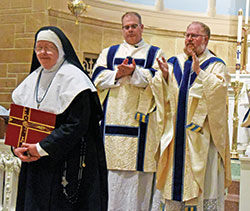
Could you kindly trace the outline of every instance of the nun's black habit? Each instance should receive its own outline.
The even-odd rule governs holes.
[[[77,94],[64,112],[57,115],[56,122],[56,129],[47,137],[40,142],[40,145],[50,156],[44,156],[34,162],[27,163],[23,162],[19,178],[17,204],[16,211],[79,211],[83,210],[96,211],[102,211],[107,210],[107,173],[105,156],[103,143],[99,126],[99,122],[102,117],[102,112],[97,93],[87,89]],[[70,42],[61,30],[56,27],[47,26],[40,29],[36,34],[35,43],[39,32],[45,30],[51,30],[58,36],[62,44],[65,55],[65,60],[69,63],[82,70],[82,74],[86,74],[83,69]],[[40,65],[34,52],[31,67],[31,75]],[[63,189],[62,180],[62,176],[66,176],[67,186]],[[82,167],[83,160],[86,166]],[[34,93],[34,89],[29,92]],[[82,177],[77,175],[82,173]]]

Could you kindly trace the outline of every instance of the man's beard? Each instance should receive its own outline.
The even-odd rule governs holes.
[[[206,49],[206,45],[204,44],[199,45],[201,46],[195,47],[192,43],[188,43],[184,48],[185,55],[186,53],[188,56],[192,56],[191,55],[190,51],[193,51],[196,55],[197,57],[202,54],[205,50]]]
[[[197,52],[196,49],[192,43],[188,43],[184,48],[185,55],[186,54],[189,56],[191,56],[191,52],[189,51],[193,51],[197,56]]]

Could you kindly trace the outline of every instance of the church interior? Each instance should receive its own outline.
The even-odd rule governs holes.
[[[184,35],[187,25],[193,21],[200,21],[205,23],[211,28],[211,35],[208,48],[224,61],[231,76],[232,83],[228,88],[228,117],[230,141],[230,149],[234,151],[231,158],[231,169],[233,182],[227,192],[225,210],[237,211],[235,210],[245,211],[249,210],[250,160],[250,133],[249,129],[241,127],[242,120],[250,105],[248,97],[250,88],[250,60],[248,54],[250,48],[249,29],[250,25],[248,20],[249,10],[249,0],[185,0],[181,1],[167,0],[83,0],[83,8],[69,9],[69,3],[80,2],[76,0],[0,0],[0,106],[8,110],[12,101],[11,93],[29,73],[33,50],[34,34],[40,27],[50,25],[56,26],[62,29],[71,41],[79,59],[91,77],[94,63],[103,49],[109,46],[121,43],[123,39],[121,32],[121,15],[128,11],[137,11],[142,17],[142,21],[144,25],[143,38],[145,42],[158,46],[163,50],[167,58],[182,52],[184,47]],[[0,210],[15,210],[15,200],[17,188],[17,180],[21,162],[11,152],[9,146],[4,145],[4,133],[7,123],[4,112],[0,111],[1,120],[0,130]],[[242,85],[239,91],[235,86],[237,79]],[[240,63],[240,74],[237,76],[236,67]],[[238,118],[237,125],[233,121]]]

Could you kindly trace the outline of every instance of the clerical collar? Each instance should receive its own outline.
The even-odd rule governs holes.
[[[141,41],[134,45],[132,45],[128,43],[124,40],[124,44],[125,42],[126,44],[134,47],[135,48],[139,48],[140,47],[144,44],[144,40],[142,39]]]

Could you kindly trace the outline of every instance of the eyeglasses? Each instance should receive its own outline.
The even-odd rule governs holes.
[[[38,46],[36,47],[35,48],[35,52],[38,54],[42,53],[42,51],[44,51],[48,54],[51,54],[55,52],[56,50],[57,52],[57,48],[53,46],[47,46],[41,47],[43,46]]]
[[[190,35],[192,39],[196,39],[200,36],[204,36],[204,37],[208,35],[197,34],[193,34],[189,33],[191,34],[187,33],[184,33],[184,36],[186,39],[190,37]]]
[[[139,25],[140,24],[130,24],[132,25],[128,25],[122,26],[123,29],[128,30],[129,30],[130,26],[132,29],[136,29]]]

